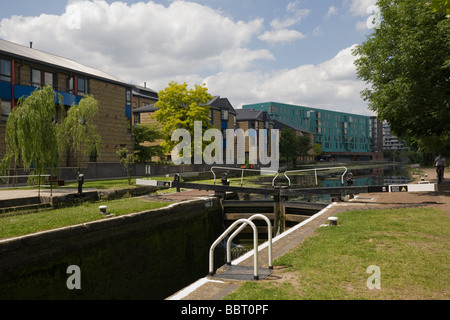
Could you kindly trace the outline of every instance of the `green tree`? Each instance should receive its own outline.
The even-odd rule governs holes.
[[[311,141],[309,136],[307,135],[303,135],[298,137],[298,156],[307,156],[309,151],[313,148],[311,144]]]
[[[161,145],[145,145],[148,143],[152,143],[160,139],[165,138],[161,131],[159,125],[151,124],[140,124],[134,127],[133,132],[135,144],[134,147],[136,159],[136,162],[145,162],[150,161],[152,157],[156,156],[163,157],[164,153],[163,149]]]
[[[56,127],[56,117],[57,113],[55,99],[55,93],[50,85],[37,89],[24,99],[20,98],[17,105],[10,113],[6,126],[6,154],[1,162],[2,171],[5,172],[12,166],[16,169],[21,163],[26,171],[31,171],[36,175],[46,174],[50,170],[54,175],[58,170],[59,166],[58,149]]]
[[[128,148],[124,147],[116,152],[120,157],[120,163],[126,172],[128,180],[128,184],[131,185],[131,171],[136,158],[134,154],[129,152]]]
[[[62,156],[69,148],[72,151],[76,158],[78,169],[81,170],[90,155],[98,152],[101,138],[97,131],[97,127],[95,123],[95,118],[98,113],[99,107],[98,101],[93,97],[89,95],[85,95],[81,100],[78,105],[72,105],[69,109],[63,121],[57,125],[59,145],[59,151]]]
[[[450,15],[450,0],[432,0],[429,4],[431,7],[433,11],[433,12],[440,11],[444,12],[446,15]]]
[[[450,74],[449,56],[450,52],[450,20],[440,11],[433,12],[424,0],[379,0],[377,4],[381,14],[381,23],[368,38],[365,42],[354,50],[354,54],[360,57],[355,62],[358,78],[369,83],[371,87],[361,92],[362,96],[369,103],[369,108],[377,113],[379,119],[385,120],[389,123],[394,134],[416,146],[426,145],[429,139],[438,140],[448,136],[450,119],[450,108],[449,104],[450,90],[449,82]]]
[[[298,157],[306,155],[312,147],[310,143],[309,137],[305,135],[301,136],[297,136],[295,131],[293,129],[286,126],[281,130],[280,137],[279,147],[280,153],[280,157],[284,157],[285,161],[289,164],[290,162],[295,168],[296,162]]]
[[[188,89],[187,83],[179,84],[176,82],[171,82],[168,87],[158,93],[159,100],[154,106],[159,109],[155,113],[156,120],[162,125],[161,132],[168,138],[160,145],[169,153],[178,142],[176,141],[171,141],[171,133],[176,129],[186,129],[194,138],[194,121],[201,121],[203,132],[213,126],[209,123],[209,115],[210,107],[206,105],[207,101],[213,99],[205,86],[195,85],[194,88]],[[192,139],[192,151],[193,147],[194,139]]]
[[[280,158],[284,158],[287,163],[291,162],[293,163],[294,161],[296,149],[296,138],[295,131],[289,127],[285,127],[281,130],[280,135],[279,147],[280,153]]]
[[[319,156],[323,153],[322,151],[322,147],[320,143],[315,143],[313,146],[314,155],[315,157]]]

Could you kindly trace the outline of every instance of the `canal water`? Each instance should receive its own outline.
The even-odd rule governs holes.
[[[343,178],[344,169],[338,169],[317,171],[317,183],[314,171],[309,171],[289,174],[290,183],[290,188],[315,188],[338,187],[342,186],[342,180],[344,186],[347,185],[347,174],[351,173],[353,177],[353,186],[368,186],[398,184],[407,183],[411,181],[409,174],[404,164],[386,164],[382,165],[368,165],[348,166],[346,175]],[[234,259],[254,248],[251,235],[239,235],[234,240],[232,252]],[[302,194],[296,197],[290,197],[289,200],[296,201],[329,204],[331,200],[329,195]],[[271,187],[274,176],[253,178],[248,176],[244,181],[244,186],[248,186],[254,183],[263,186]],[[275,181],[275,186],[288,186],[289,182],[282,173]],[[259,242],[264,243],[268,238],[262,233]],[[252,195],[252,199],[262,198],[264,196],[258,195]],[[302,170],[308,169],[307,167],[299,169]]]
[[[314,167],[301,167],[298,172],[290,172],[287,176],[289,179],[282,173],[274,180],[274,175],[269,175],[264,177],[258,176],[259,177],[245,176],[243,182],[243,186],[252,186],[257,185],[263,187],[272,187],[272,182],[276,187],[288,186],[291,188],[321,188],[346,186],[349,173],[351,173],[353,178],[353,186],[368,186],[398,184],[407,183],[411,181],[407,170],[405,164],[380,164],[378,165],[357,165],[347,166],[347,173],[341,165],[336,165],[337,169],[324,169],[318,166]],[[305,195],[290,199],[292,200],[305,201],[317,203],[329,203],[331,198],[327,195]],[[312,171],[316,167],[317,171]]]

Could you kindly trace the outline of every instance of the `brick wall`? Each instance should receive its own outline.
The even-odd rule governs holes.
[[[96,120],[97,126],[97,131],[101,137],[101,144],[97,161],[100,162],[119,162],[119,156],[115,153],[125,145],[131,153],[133,150],[133,142],[131,133],[128,132],[128,122],[125,115],[126,95],[126,88],[121,86],[97,80],[91,79],[89,82],[89,94],[93,96],[99,103],[99,113]]]

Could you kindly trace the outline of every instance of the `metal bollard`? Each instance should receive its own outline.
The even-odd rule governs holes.
[[[107,212],[107,206],[105,205],[101,205],[103,206],[99,206],[100,212],[101,214],[105,215],[109,214]]]
[[[337,226],[337,224],[338,218],[336,217],[329,217],[328,219],[330,227],[331,226]]]
[[[221,182],[223,184],[221,185],[228,186],[230,183],[227,177],[227,173],[223,173],[221,178]]]

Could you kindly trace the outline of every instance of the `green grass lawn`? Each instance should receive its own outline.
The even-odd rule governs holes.
[[[449,262],[450,252],[450,220],[442,210],[428,208],[412,208],[406,209],[352,211],[339,214],[339,227],[319,227],[317,235],[308,239],[294,250],[275,260],[274,265],[280,267],[286,281],[265,280],[257,282],[246,282],[238,290],[225,298],[230,299],[256,300],[260,299],[293,300],[311,299],[315,300],[386,299],[440,299],[448,300],[450,296],[450,266]],[[379,266],[381,289],[369,289],[367,283],[372,273],[366,273],[368,266]]]
[[[84,223],[101,219],[106,219],[99,212],[99,205],[107,205],[107,211],[114,214],[116,216],[163,207],[170,203],[150,201],[138,198],[124,198],[119,200],[91,203],[87,202],[79,206],[52,210],[47,210],[34,213],[4,216],[0,216],[0,239],[8,238],[66,226]]]

